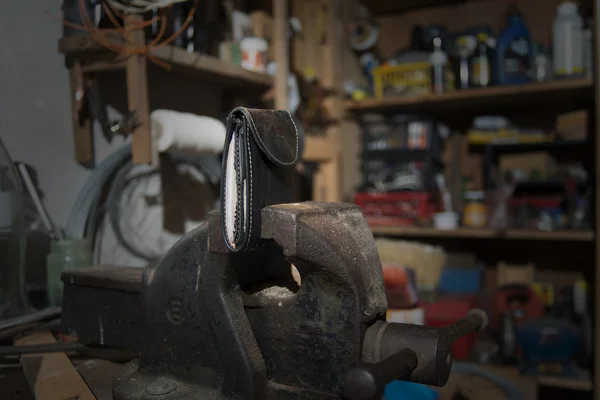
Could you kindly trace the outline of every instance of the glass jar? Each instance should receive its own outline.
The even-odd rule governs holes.
[[[483,228],[486,224],[486,215],[485,192],[481,191],[469,191],[465,193],[463,216],[463,225],[467,227],[478,228]]]
[[[59,240],[51,242],[51,250],[47,257],[47,287],[49,304],[52,306],[58,306],[62,305],[63,285],[61,278],[61,273],[65,270],[78,268],[92,265],[92,255],[90,247],[87,240]]]

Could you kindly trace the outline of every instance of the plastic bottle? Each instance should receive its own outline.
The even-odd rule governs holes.
[[[485,33],[479,33],[477,36],[477,46],[470,60],[471,68],[471,87],[486,87],[490,85],[492,80],[491,69],[493,55],[490,48],[487,43],[488,39],[488,35]]]
[[[577,4],[571,1],[567,1],[560,4],[557,8],[557,14],[554,20],[553,27],[554,76],[559,77],[581,76],[584,74],[583,41],[583,20],[578,11]]]
[[[457,80],[457,88],[464,89],[471,87],[471,58],[473,51],[476,46],[476,40],[474,36],[466,34],[457,38],[455,44],[455,59],[454,63],[455,71],[455,76]]]
[[[528,75],[531,63],[531,43],[530,34],[522,15],[517,8],[515,0],[509,0],[507,12],[505,16],[506,23],[497,40],[495,61],[496,71],[496,80],[498,84],[519,84],[528,82],[530,79]]]
[[[447,54],[442,49],[441,44],[441,38],[437,37],[433,39],[434,49],[430,56],[431,72],[431,81],[432,91],[435,93],[443,93],[446,88],[446,75],[448,59]]]

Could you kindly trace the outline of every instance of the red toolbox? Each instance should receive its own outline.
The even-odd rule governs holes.
[[[478,297],[474,295],[466,295],[462,296],[448,296],[438,297],[437,301],[433,303],[424,303],[421,305],[425,311],[425,325],[435,327],[445,327],[467,316],[468,311],[478,307]],[[460,360],[467,360],[474,345],[477,333],[474,332],[460,339],[454,343],[452,353],[454,358]]]
[[[439,203],[437,197],[434,193],[426,192],[395,192],[381,193],[360,192],[355,195],[354,202],[360,206],[369,223],[375,225],[386,225],[389,221],[393,221],[398,225],[412,225],[416,222],[425,222],[431,220],[434,213],[439,210]]]

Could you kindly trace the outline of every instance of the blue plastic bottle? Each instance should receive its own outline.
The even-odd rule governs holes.
[[[506,25],[498,37],[497,41],[495,62],[496,64],[496,83],[501,85],[506,84],[521,84],[530,81],[528,74],[530,69],[532,50],[532,45],[529,31],[521,14],[514,3],[509,2],[509,9],[507,13]]]

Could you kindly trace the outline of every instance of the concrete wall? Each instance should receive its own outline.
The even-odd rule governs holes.
[[[26,162],[36,169],[48,211],[57,224],[64,226],[75,198],[90,172],[77,164],[74,160],[69,96],[68,75],[63,56],[57,52],[57,44],[62,32],[62,25],[57,19],[61,14],[61,0],[9,1],[0,13],[0,137],[7,148],[13,160]],[[99,162],[123,141],[118,139],[109,146],[96,128],[96,157]]]

